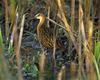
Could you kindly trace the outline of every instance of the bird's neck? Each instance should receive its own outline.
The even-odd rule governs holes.
[[[42,35],[42,30],[44,26],[43,25],[45,21],[45,17],[41,17],[41,18],[38,25],[37,26],[37,35],[39,40],[41,40],[40,37],[41,33]]]
[[[45,21],[45,17],[41,17],[41,20],[40,18],[39,23],[37,27],[37,31],[42,29],[40,28],[44,26],[41,25],[43,25]]]

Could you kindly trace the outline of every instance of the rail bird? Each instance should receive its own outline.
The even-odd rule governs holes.
[[[45,26],[44,25],[46,21],[46,18],[44,14],[40,13],[39,12],[36,16],[35,14],[35,18],[39,20],[39,22],[37,26],[37,33],[38,39],[41,45],[46,48],[53,49],[54,47],[54,40],[53,31],[49,28]],[[56,49],[63,49],[64,51],[65,48],[63,44],[62,46],[62,42],[61,44],[60,40],[56,39],[55,43],[56,41],[55,46],[56,44]]]

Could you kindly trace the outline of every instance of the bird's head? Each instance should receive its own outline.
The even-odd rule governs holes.
[[[41,21],[45,20],[45,18],[44,14],[40,13],[39,13],[35,15],[35,19],[39,19]]]
[[[34,18],[37,22],[38,20],[38,23],[37,28],[43,27],[42,26],[45,22],[46,17],[45,16],[44,14],[40,13],[39,13],[35,15]]]

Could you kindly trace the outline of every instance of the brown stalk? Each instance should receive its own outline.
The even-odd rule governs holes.
[[[77,80],[78,76],[77,75],[77,70],[78,72],[77,68],[77,64],[73,62],[71,62],[71,68],[70,66],[71,76],[71,80]]]
[[[83,49],[83,53],[85,57],[86,65],[86,67],[88,75],[88,79],[91,80],[95,80],[96,78],[96,77],[93,65],[93,52],[91,51],[92,47],[90,49],[90,47],[92,43],[89,45],[89,41],[88,41],[89,39],[91,43],[92,41],[91,42],[92,37],[91,39],[92,35],[91,33],[92,33],[91,29],[92,31],[92,26],[93,28],[92,24],[89,24],[90,18],[90,1],[88,0],[86,0],[86,4],[85,8],[86,6],[85,15],[85,26],[87,27],[84,27],[83,20],[83,12],[82,7],[81,0],[79,0],[79,27],[81,28],[81,32],[83,41],[83,47],[84,45]],[[90,31],[88,34],[86,33],[84,33],[88,31]],[[88,35],[89,38],[86,38],[86,34],[87,36]]]
[[[57,80],[66,80],[66,67],[63,65],[61,68],[61,69],[58,74],[57,76]]]
[[[16,56],[18,68],[19,78],[19,80],[23,80],[21,69],[21,64],[20,51],[22,38],[23,32],[24,27],[25,15],[23,15],[21,24],[21,28],[20,31],[18,44],[17,49]]]
[[[45,53],[43,50],[39,57],[39,72],[40,70],[39,76],[39,80],[44,80],[45,75],[44,71],[45,73],[45,62],[46,58]]]
[[[6,41],[9,36],[8,31],[9,31],[8,24],[8,1],[7,0],[3,0],[5,9],[4,8],[5,12],[5,29]]]
[[[81,49],[82,45],[82,37],[84,42],[85,38],[85,33],[83,21],[83,12],[81,4],[81,0],[79,0],[79,32],[78,36],[79,40],[79,45],[78,52],[79,50],[78,54],[79,68],[78,73],[80,80],[82,76],[82,74],[81,73],[83,65],[82,56],[82,47]]]
[[[71,0],[71,22],[72,30],[74,30],[75,18],[75,0]]]
[[[50,5],[48,5],[48,18],[50,18]],[[50,27],[49,24],[49,19],[47,22],[47,26]]]
[[[64,4],[63,5],[64,1],[65,0],[56,0],[58,5],[60,15],[61,15],[63,22],[65,26],[66,31],[68,32],[71,39],[73,43],[76,50],[77,50],[77,43],[76,41],[73,33],[70,25],[69,25],[64,12],[64,6],[63,8]],[[79,51],[77,51],[77,52],[78,52]]]
[[[23,29],[25,17],[25,15],[23,15],[22,19],[20,33],[18,38],[17,28],[17,24],[18,14],[16,11],[16,16],[15,23],[13,27],[13,33],[11,34],[14,34],[14,51],[16,55],[16,59],[18,68],[18,80],[23,80],[22,74],[21,71],[21,64],[20,51],[21,41],[22,39]]]
[[[53,50],[53,61],[52,59],[53,63],[52,61],[54,70],[54,76],[57,76],[55,75],[56,73],[55,74],[56,62],[55,56],[56,50],[56,35],[57,37],[56,29],[57,29],[56,25],[55,25],[53,33],[53,43],[54,41]]]

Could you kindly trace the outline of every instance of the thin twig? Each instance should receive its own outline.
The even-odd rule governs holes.
[[[66,29],[66,28],[53,20],[47,17],[45,18],[47,19],[56,25],[64,29],[65,31]]]

